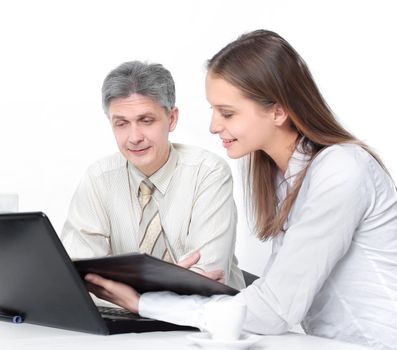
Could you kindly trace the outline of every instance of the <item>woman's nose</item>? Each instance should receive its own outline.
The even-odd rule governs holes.
[[[209,129],[211,133],[216,134],[220,132],[222,128],[221,123],[220,125],[219,118],[214,114],[216,113],[213,113]]]

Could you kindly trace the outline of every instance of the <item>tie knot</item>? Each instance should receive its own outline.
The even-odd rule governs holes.
[[[153,192],[153,188],[144,181],[142,181],[139,187],[141,195],[147,196],[152,194]]]

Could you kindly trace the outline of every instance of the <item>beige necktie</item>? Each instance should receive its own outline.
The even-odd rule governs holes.
[[[139,232],[140,242],[139,249],[141,253],[146,253],[169,262],[174,262],[167,248],[165,237],[161,224],[160,217],[157,205],[152,195],[154,188],[152,184],[148,185],[145,181],[140,182],[139,191],[139,201],[142,209],[142,213],[139,228]]]

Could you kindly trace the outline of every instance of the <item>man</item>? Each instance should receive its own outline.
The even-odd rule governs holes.
[[[225,283],[239,289],[244,286],[242,275],[236,264],[234,253],[237,215],[232,193],[232,179],[230,169],[224,160],[203,149],[169,142],[169,133],[175,129],[178,119],[178,110],[175,106],[175,89],[172,75],[161,65],[135,61],[124,63],[110,72],[104,81],[102,89],[103,108],[110,121],[120,152],[95,163],[89,168],[77,189],[70,205],[69,212],[61,237],[66,248],[72,258],[77,258],[136,252],[145,252],[175,264],[199,251],[200,259],[193,264],[184,265],[194,270],[206,274],[218,269],[223,269]]]

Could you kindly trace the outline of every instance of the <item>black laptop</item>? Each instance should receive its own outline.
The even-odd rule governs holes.
[[[0,214],[0,309],[13,311],[24,316],[25,322],[41,325],[98,334],[114,334],[121,333],[180,330],[193,328],[180,326],[156,320],[140,317],[131,313],[125,314],[124,310],[104,308],[100,309],[95,305],[88,292],[83,281],[65,250],[49,220],[44,213],[38,212],[25,213]]]

